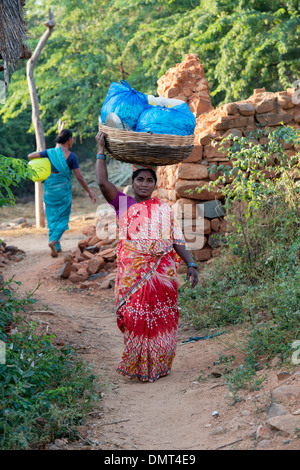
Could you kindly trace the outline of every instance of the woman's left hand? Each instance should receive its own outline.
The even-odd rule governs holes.
[[[198,274],[197,269],[191,266],[190,265],[187,269],[187,274],[186,279],[187,283],[190,279],[191,281],[191,285],[190,283],[191,288],[194,288],[198,282]]]
[[[90,190],[88,194],[93,203],[96,203],[96,196],[93,192],[93,191]]]

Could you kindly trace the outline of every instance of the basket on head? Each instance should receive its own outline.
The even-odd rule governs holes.
[[[178,135],[154,134],[130,131],[119,129],[109,127],[103,124],[99,124],[99,130],[106,134],[106,151],[108,155],[117,160],[133,164],[147,164],[159,166],[176,164],[181,162],[187,158],[191,153],[193,149],[194,135],[182,136]]]

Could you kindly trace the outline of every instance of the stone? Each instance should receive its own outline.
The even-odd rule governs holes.
[[[100,269],[104,267],[105,263],[105,260],[101,257],[96,256],[94,257],[88,261],[88,264],[87,269],[89,274],[96,274]]]
[[[255,111],[255,109],[251,102],[245,102],[243,103],[239,103],[238,106],[240,114],[243,115],[247,116],[248,115],[253,115]]]
[[[294,397],[300,396],[300,385],[295,384],[297,385],[282,385],[272,390],[271,394],[273,399],[276,400],[281,400],[282,398],[296,396]]]
[[[209,111],[213,109],[212,105],[211,104],[210,99],[199,98],[197,97],[193,97],[193,98],[189,100],[188,104],[190,109],[195,116],[198,116]]]
[[[220,220],[219,218],[215,218],[211,220],[211,228],[214,232],[218,232],[220,228]]]
[[[92,247],[90,246],[94,246],[98,243],[102,241],[96,234],[94,237],[93,235],[90,239],[89,237],[88,246]]]
[[[276,367],[282,363],[283,361],[283,357],[282,355],[278,355],[276,356],[272,359],[270,363],[271,367],[275,368]]]
[[[222,106],[223,110],[224,110],[225,114],[232,115],[236,115],[238,113],[239,109],[239,107],[237,103],[233,102],[231,103],[229,103]]]
[[[228,142],[225,143],[218,143],[214,145],[210,144],[209,145],[205,145],[203,151],[203,157],[208,161],[212,159],[218,160],[223,159],[227,159],[227,149],[232,145]],[[222,151],[221,148],[225,148]]]
[[[197,215],[198,212],[200,216],[200,211],[201,210],[197,211],[197,206],[201,205],[196,201],[186,198],[181,198],[176,201],[176,203],[172,205],[172,209],[176,218],[179,222],[179,223],[183,221],[184,220],[191,219],[195,219]]]
[[[88,239],[83,239],[79,241],[78,244],[79,249],[82,251],[88,246]]]
[[[104,281],[103,281],[100,286],[100,289],[109,289],[114,288],[115,284],[115,280],[113,279],[108,279]]]
[[[279,381],[287,379],[287,378],[291,375],[287,372],[282,371],[282,372],[277,373],[277,378]]]
[[[96,226],[92,225],[88,225],[88,226],[83,227],[82,231],[83,235],[84,235],[88,237],[88,236],[92,236],[96,234]]]
[[[276,104],[276,101],[273,99],[264,99],[258,103],[255,108],[256,113],[267,113],[271,111],[275,108]]]
[[[82,282],[80,286],[81,289],[89,289],[93,287],[94,285],[95,284],[91,281],[89,280],[85,280],[87,281]]]
[[[201,145],[195,144],[197,145],[194,145],[193,149],[190,155],[185,159],[183,163],[197,163],[202,161],[202,157],[203,151],[202,145]]]
[[[207,201],[208,200],[214,200],[222,197],[222,195],[216,190],[209,191],[208,189],[201,189],[208,183],[203,180],[196,180],[192,181],[184,180],[180,180],[176,182],[175,188],[179,196],[181,197]]]
[[[221,138],[215,138],[215,140],[222,140],[229,136],[229,134],[232,138],[237,137],[239,138],[243,136],[243,133],[241,129],[231,128],[224,133]]]
[[[254,116],[242,116],[239,114],[235,114],[237,115],[228,115],[219,117],[217,121],[212,125],[213,129],[218,130],[227,130],[231,128],[237,128],[249,126],[254,124]]]
[[[104,277],[108,275],[108,272],[102,271],[100,272],[99,272],[95,274],[93,274],[89,276],[89,280],[94,280],[99,278]]]
[[[193,180],[204,179],[208,178],[208,171],[207,166],[199,164],[193,163],[186,163],[184,162],[179,165],[178,172],[178,177],[179,179],[188,180],[192,179]]]
[[[204,247],[203,249],[195,250],[192,251],[194,257],[196,261],[206,261],[210,259],[212,255],[212,249],[208,247]]]
[[[62,266],[58,272],[58,276],[62,278],[68,278],[70,275],[72,270],[72,266],[71,263],[67,262],[65,262],[63,266]]]
[[[268,411],[268,418],[272,418],[278,416],[280,416],[288,414],[288,412],[286,408],[282,405],[279,404],[275,402],[273,402],[270,407]]]
[[[188,246],[189,250],[201,250],[206,245],[207,237],[203,234],[192,231],[185,230],[183,233],[184,233],[184,237]]]
[[[291,414],[285,414],[287,415],[278,416],[271,418],[268,419],[267,422],[271,427],[284,433],[285,434],[289,435],[293,435],[295,433],[296,429],[300,429],[300,416],[295,416]]]
[[[198,217],[194,219],[183,220],[182,228],[184,232],[184,233],[189,232],[189,233],[206,234],[206,235],[210,234],[211,230],[211,224],[209,219],[206,219],[202,217]]]
[[[218,233],[212,233],[209,235],[207,243],[211,248],[215,248],[223,245],[226,244],[226,238],[224,234],[220,232]]]
[[[85,259],[82,254],[81,250],[78,247],[74,254],[74,259],[76,262],[80,262],[84,260]]]
[[[292,121],[293,117],[292,113],[287,112],[283,114],[271,113],[259,114],[255,117],[259,123],[260,124],[264,126],[276,126],[282,124],[280,123],[286,124],[291,121]]]
[[[70,262],[68,263],[73,264],[75,260],[74,256],[70,253],[66,254],[64,257],[64,261],[66,262]]]
[[[290,96],[286,95],[280,95],[280,91],[277,95],[278,104],[284,109],[290,109],[294,107],[294,104]]]
[[[300,123],[300,109],[296,109],[298,110],[295,110],[294,115],[294,120],[296,123]]]
[[[114,249],[109,248],[109,249],[104,250],[100,252],[102,258],[106,261],[113,261],[116,257],[116,253]]]
[[[19,218],[16,218],[11,221],[11,223],[15,224],[16,225],[20,225],[27,222],[26,218],[22,218],[23,217]]]
[[[256,439],[269,439],[273,436],[272,435],[270,428],[264,425],[259,425],[256,432]]]
[[[77,274],[72,272],[69,277],[69,279],[72,283],[76,283],[84,281],[83,280],[82,276],[78,275]]]
[[[89,274],[86,268],[83,267],[79,269],[76,274],[78,276],[80,276],[81,280],[82,281],[87,280],[89,278]]]
[[[101,250],[101,248],[106,246],[107,245],[109,240],[108,237],[107,238],[97,243],[96,245],[99,250]]]
[[[265,93],[266,91],[265,87],[258,89],[254,89],[253,92],[254,95],[261,94],[261,93]]]
[[[269,439],[265,439],[261,440],[258,444],[257,443],[256,450],[261,450],[269,448],[271,446],[271,442],[273,442]]]
[[[212,133],[209,129],[198,134],[198,141],[201,146],[210,144],[211,140],[213,140],[216,136],[217,135],[216,133]]]
[[[87,246],[84,251],[86,251],[93,254],[97,253],[99,251],[99,247],[96,245],[92,245],[94,246]]]
[[[5,252],[8,253],[15,254],[21,252],[19,253],[24,253],[24,251],[15,246],[11,245],[6,245],[5,248]]]
[[[157,91],[158,95],[163,97],[181,99],[187,102],[192,112],[197,116],[207,112],[213,108],[211,104],[208,86],[204,76],[204,70],[197,54],[187,54],[182,62],[171,68],[157,81],[158,86]]]
[[[212,219],[218,217],[222,217],[225,215],[225,211],[220,201],[218,200],[214,200],[212,201],[206,201],[203,203],[204,211],[204,217],[207,218]]]
[[[93,258],[94,254],[89,251],[85,249],[82,253],[82,255],[85,260],[89,260]]]

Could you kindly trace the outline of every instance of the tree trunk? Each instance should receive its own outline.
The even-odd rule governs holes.
[[[39,106],[39,102],[35,84],[33,71],[39,56],[47,41],[51,34],[55,24],[53,13],[50,9],[49,12],[49,20],[45,23],[46,29],[30,59],[27,62],[27,78],[32,107],[32,122],[35,130],[36,142],[36,151],[41,151],[46,149],[45,136],[42,122],[40,118]],[[36,228],[45,227],[45,217],[43,203],[43,190],[41,182],[35,182],[35,200]]]

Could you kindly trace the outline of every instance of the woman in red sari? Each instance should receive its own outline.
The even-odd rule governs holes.
[[[196,266],[188,250],[180,228],[170,207],[159,199],[151,197],[156,184],[156,175],[154,169],[142,167],[135,170],[132,177],[132,183],[134,198],[121,193],[108,179],[104,153],[105,143],[104,133],[99,132],[96,137],[98,148],[96,168],[97,181],[104,197],[114,207],[119,218],[121,236],[118,246],[118,271],[116,285],[117,323],[124,336],[125,349],[116,371],[131,378],[152,382],[163,376],[169,374],[176,350],[179,313],[177,304],[178,294],[177,269],[181,259],[187,263],[187,280],[191,280],[191,287],[195,286],[198,281]]]

